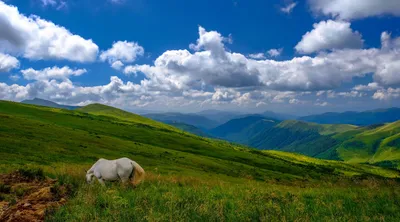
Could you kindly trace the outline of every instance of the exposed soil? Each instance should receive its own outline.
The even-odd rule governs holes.
[[[66,201],[68,190],[65,186],[59,186],[56,180],[48,178],[31,178],[23,176],[19,171],[9,174],[0,175],[0,222],[29,221],[44,221],[46,212],[49,210],[54,209],[64,204]]]

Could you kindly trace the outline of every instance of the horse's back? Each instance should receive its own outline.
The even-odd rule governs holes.
[[[116,159],[116,161],[121,162],[132,162],[132,160],[126,157],[121,157],[123,158]]]
[[[133,170],[133,167],[131,163],[131,160],[127,158],[122,158],[114,160],[116,167],[116,174],[122,179],[128,179],[130,176]]]

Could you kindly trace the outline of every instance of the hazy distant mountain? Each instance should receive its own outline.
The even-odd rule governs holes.
[[[361,112],[352,112],[336,113],[330,112],[317,115],[312,115],[299,118],[299,120],[324,124],[343,124],[364,125],[368,125],[375,124],[392,122],[400,120],[400,108],[390,108],[386,109],[379,109]]]
[[[174,122],[181,123],[189,124],[202,129],[210,129],[216,127],[218,124],[218,122],[209,119],[203,116],[195,114],[172,113],[171,113],[155,113],[151,114],[147,114],[143,115],[154,120],[166,123]]]
[[[226,122],[232,119],[241,115],[243,115],[244,114],[239,112],[235,112],[216,110],[204,110],[197,113],[195,114],[202,116],[219,123],[221,124]]]
[[[281,113],[278,113],[270,111],[266,111],[260,114],[263,115],[263,116],[275,119],[282,120],[290,120],[297,119],[298,117],[293,115]]]
[[[280,150],[300,153],[312,156],[316,156],[328,150],[338,143],[331,136],[334,134],[351,130],[356,128],[356,126],[341,124],[321,124],[311,123],[295,120],[287,120],[283,121],[262,116],[263,115],[254,115],[231,120],[209,131],[213,136],[235,142],[247,145],[260,149]]]
[[[230,120],[227,122],[211,130],[210,131],[211,134],[217,137],[224,138],[225,138],[230,135],[238,133],[245,129],[247,127],[255,123],[260,120],[265,119],[265,117],[261,115],[250,115],[244,117]]]
[[[51,101],[38,98],[35,98],[31,100],[25,100],[21,101],[21,103],[28,104],[44,106],[56,108],[66,109],[73,110],[81,107],[79,106],[72,106],[59,104]]]
[[[195,126],[184,123],[174,122],[165,122],[165,123],[180,129],[187,132],[200,136],[205,137],[213,137],[207,133],[203,130]]]

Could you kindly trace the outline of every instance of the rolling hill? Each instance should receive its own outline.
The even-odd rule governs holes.
[[[293,115],[281,113],[278,113],[270,111],[266,111],[260,114],[262,115],[269,118],[281,120],[287,120],[296,119],[297,117]]]
[[[230,141],[247,145],[262,150],[277,150],[298,153],[313,157],[332,160],[341,160],[346,162],[375,164],[380,166],[391,167],[400,169],[400,121],[384,124],[377,124],[359,127],[347,124],[320,124],[307,122],[296,120],[289,120],[281,121],[264,117],[260,115],[255,115],[231,120],[226,123],[211,130],[210,133],[216,137]]]
[[[392,167],[400,169],[400,121],[392,123],[368,126],[369,127],[363,127],[334,135],[333,138],[340,142],[325,153],[320,155],[320,157],[326,158],[343,160],[347,162],[376,164],[379,165]],[[333,153],[333,157],[328,157]]]
[[[159,128],[163,128],[173,130],[173,128],[167,125],[139,115],[119,109],[105,105],[95,103],[97,104],[91,104],[77,109],[77,110],[82,112],[100,116],[104,116],[109,117],[118,118],[119,120],[123,120],[138,124],[146,125]]]
[[[400,108],[391,108],[387,109],[379,109],[361,112],[351,112],[335,113],[333,112],[316,115],[306,116],[297,119],[309,122],[313,122],[323,124],[347,124],[358,125],[362,126],[376,124],[393,122],[399,120],[400,120]]]
[[[228,135],[238,133],[245,129],[247,127],[256,122],[260,120],[265,119],[266,118],[260,115],[251,115],[249,116],[243,117],[241,118],[233,119],[211,130],[210,131],[211,134],[218,137],[222,138],[226,138]]]
[[[170,122],[166,121],[165,123],[169,125],[173,126],[186,132],[196,135],[204,137],[208,137],[211,138],[212,136],[201,129],[192,125],[187,124],[178,122]]]
[[[278,150],[294,152],[312,156],[316,156],[324,152],[336,144],[338,142],[331,136],[337,133],[348,131],[356,128],[356,126],[343,124],[317,124],[294,120],[287,120],[283,121],[272,119],[260,115],[256,115],[237,119],[234,119],[210,131],[214,136],[231,141],[245,144],[258,149]]]
[[[98,104],[94,104],[75,110],[59,109],[4,101],[0,101],[0,172],[8,172],[16,169],[42,168],[47,176],[57,179],[51,190],[56,193],[62,191],[61,187],[69,187],[70,191],[67,203],[62,208],[49,210],[46,216],[49,221],[138,221],[146,220],[160,221],[166,218],[180,218],[186,221],[222,220],[231,221],[262,220],[272,221],[281,220],[307,220],[307,218],[331,218],[332,214],[345,220],[355,220],[359,218],[383,218],[389,221],[398,217],[400,210],[395,198],[389,198],[400,194],[394,187],[399,187],[395,179],[388,182],[388,178],[399,178],[400,173],[394,170],[362,164],[320,160],[300,155],[276,151],[261,151],[223,141],[200,137],[165,124],[111,107]],[[138,162],[145,170],[147,175],[145,182],[134,190],[117,184],[110,184],[105,188],[86,184],[83,170],[88,168],[99,158],[115,159],[124,156],[129,157]],[[0,197],[6,201],[18,201],[18,196],[14,197],[15,193],[3,193],[6,185],[2,185]],[[329,133],[339,129],[328,127],[318,130],[322,133]],[[24,189],[18,191],[18,195],[24,195]],[[301,210],[298,206],[307,206]]]
[[[25,100],[21,101],[21,103],[28,104],[44,106],[56,108],[58,108],[72,110],[79,108],[81,106],[71,106],[59,104],[51,101],[38,98],[35,98],[31,100]]]
[[[211,120],[217,122],[215,123],[221,124],[225,123],[228,121],[244,114],[239,112],[235,112],[216,110],[204,110],[194,114],[205,117]]]
[[[144,116],[152,119],[158,121],[166,123],[171,122],[182,123],[195,126],[196,127],[203,129],[210,129],[215,127],[219,124],[217,122],[209,119],[203,116],[202,116],[195,114],[172,113],[171,113],[155,113],[151,114],[145,114]]]

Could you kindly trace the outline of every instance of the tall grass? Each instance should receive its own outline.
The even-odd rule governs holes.
[[[370,180],[363,180],[356,186],[325,184],[321,186],[310,184],[310,187],[291,186],[247,180],[242,183],[229,183],[216,179],[207,180],[185,177],[163,176],[150,174],[146,181],[135,189],[115,183],[103,187],[97,184],[88,185],[82,182],[75,196],[62,208],[47,217],[48,221],[397,221],[400,216],[400,191],[395,183],[387,183],[383,187],[378,181]]]

